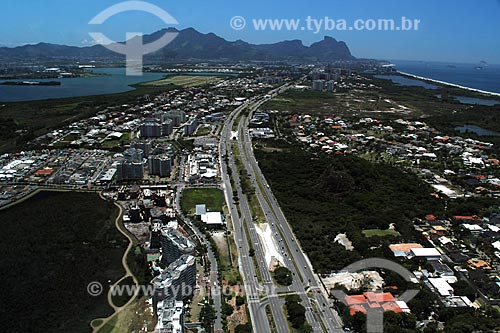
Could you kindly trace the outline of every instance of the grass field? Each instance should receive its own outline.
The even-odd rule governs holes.
[[[330,114],[333,112],[340,112],[346,110],[365,110],[369,111],[380,110],[385,110],[394,106],[387,102],[378,100],[378,92],[374,90],[372,91],[363,91],[357,90],[353,91],[336,93],[328,92],[310,91],[290,90],[266,103],[261,107],[264,109],[274,109],[280,111],[288,111],[309,114]]]
[[[384,237],[389,236],[396,237],[400,236],[400,233],[394,230],[386,229],[388,230],[372,229],[366,229],[368,230],[363,230],[362,232],[365,237]]]
[[[196,130],[195,136],[205,136],[211,133],[212,131],[212,126],[208,125],[209,126],[200,126],[197,131]]]
[[[156,322],[151,308],[147,303],[147,297],[141,297],[133,302],[122,311],[116,315],[106,324],[102,328],[98,330],[98,333],[110,333],[133,332],[153,332]]]
[[[112,296],[112,302],[115,306],[120,307],[124,306],[130,299],[132,297],[126,293],[122,295],[117,294]],[[124,279],[118,284],[118,288],[125,288],[121,290],[125,290],[126,286],[134,286],[134,282],[132,277],[128,277]]]
[[[106,317],[112,314],[113,310],[107,302],[108,280],[113,283],[123,276],[124,272],[121,262],[122,256],[128,244],[128,240],[115,228],[115,220],[118,211],[112,203],[101,199],[97,194],[78,193],[41,192],[28,200],[0,212],[0,218],[3,236],[0,245],[0,269],[3,281],[7,287],[1,289],[2,311],[0,311],[0,324],[4,332],[24,332],[36,330],[42,332],[90,332],[89,324],[93,319]],[[87,291],[87,285],[94,281],[98,282],[105,288],[98,297],[92,297]]]
[[[116,326],[117,322],[117,318],[116,316],[112,318],[111,318],[109,322],[108,322],[103,326],[99,329],[98,333],[109,333],[113,332],[113,331]]]
[[[198,322],[199,315],[201,311],[202,307],[202,306],[198,304],[203,301],[207,295],[206,296],[206,292],[205,288],[200,288],[199,291],[195,292],[192,299],[189,315],[186,314],[185,320],[188,322]],[[196,266],[197,274],[199,275],[203,275],[204,273],[204,268],[198,262]]]
[[[225,204],[225,200],[223,192],[222,190],[211,188],[192,188],[190,189],[185,189],[183,192],[181,202],[181,206],[184,212],[188,214],[194,214],[196,209],[196,204],[206,204],[207,209],[210,211],[218,211],[222,212],[223,207]]]
[[[313,115],[318,114],[333,114],[351,116],[355,113],[363,112],[366,116],[373,112],[377,118],[410,116],[414,117],[426,114],[437,114],[450,112],[454,110],[468,109],[468,106],[446,100],[435,98],[435,91],[420,87],[395,85],[389,80],[370,78],[371,83],[381,88],[377,89],[355,89],[344,91],[339,91],[334,93],[328,92],[293,90],[288,91],[263,105],[262,109],[275,109],[279,111],[287,111]],[[447,93],[452,91],[456,94],[462,95],[461,91],[452,90],[448,88],[441,88],[440,93]]]
[[[213,233],[212,238],[217,248],[219,267],[219,271],[221,275],[222,279],[228,281],[228,283],[232,285],[242,281],[241,280],[237,267],[237,251],[236,246],[234,242],[234,238],[230,236],[225,236],[223,232]],[[229,245],[231,248],[231,253],[229,250]]]
[[[107,149],[111,149],[119,147],[124,144],[130,141],[131,136],[130,133],[124,133],[124,135],[119,139],[117,139],[107,140],[102,143],[102,148]]]
[[[163,86],[174,85],[178,86],[187,87],[199,86],[216,83],[222,80],[221,78],[214,76],[206,76],[184,75],[179,75],[177,76],[171,76],[161,80],[149,82],[142,85],[147,86]]]

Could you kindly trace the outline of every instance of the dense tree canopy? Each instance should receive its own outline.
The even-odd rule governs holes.
[[[115,282],[124,275],[121,259],[129,242],[115,227],[115,220],[118,210],[112,203],[101,199],[96,193],[69,193],[41,192],[30,199],[8,209],[0,211],[0,219],[2,226],[2,240],[0,244],[0,269],[5,286],[0,291],[0,297],[2,304],[0,311],[0,324],[3,332],[25,332],[35,330],[41,332],[88,332],[90,321],[98,317],[104,317],[113,313],[106,300],[107,288],[97,297],[92,297],[87,291],[87,285],[95,280],[103,286],[109,286],[108,281]]]
[[[416,238],[411,220],[431,213],[439,215],[445,212],[441,201],[431,196],[431,188],[414,174],[407,173],[389,165],[377,164],[352,156],[333,156],[315,155],[293,146],[289,146],[284,152],[274,152],[256,151],[259,164],[270,184],[295,232],[312,261],[317,272],[327,272],[342,268],[363,257],[372,256],[383,256],[385,252],[376,249],[384,240],[376,237],[366,238],[361,231],[365,229],[388,229],[392,223],[402,235],[402,240]],[[341,245],[334,241],[337,234],[346,232],[356,250],[348,251]]]
[[[300,304],[301,300],[299,296],[295,295],[288,295],[285,300],[285,305],[288,315],[288,319],[294,328],[298,329],[304,326],[306,322],[305,314],[306,310],[304,306]]]
[[[293,279],[291,271],[285,267],[279,267],[274,270],[274,276],[276,280],[280,285],[287,286],[291,285],[293,281]]]

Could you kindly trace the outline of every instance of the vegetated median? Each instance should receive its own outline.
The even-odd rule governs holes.
[[[5,286],[0,292],[0,297],[3,303],[0,315],[0,324],[3,331],[18,332],[35,330],[46,332],[90,332],[90,322],[95,318],[110,316],[113,312],[107,301],[108,286],[123,276],[124,272],[121,260],[129,242],[115,227],[115,222],[118,212],[115,205],[100,198],[97,194],[79,193],[40,192],[28,200],[0,212],[0,218],[4,237],[0,245],[2,256],[0,260],[0,268]],[[87,291],[87,286],[94,281],[99,283],[105,288],[99,296],[93,297]]]
[[[292,328],[293,328],[294,332],[308,333],[313,331],[310,325],[306,321],[305,315],[306,311],[305,307],[301,303],[300,296],[296,295],[287,295],[285,298],[285,311],[287,315],[287,318],[290,323]]]
[[[293,279],[291,271],[288,268],[279,266],[275,269],[273,273],[273,276],[277,283],[282,286],[289,286],[293,283]]]

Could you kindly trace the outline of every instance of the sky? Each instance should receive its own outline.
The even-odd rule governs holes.
[[[212,32],[230,41],[240,39],[252,43],[272,43],[284,40],[301,39],[306,46],[330,36],[346,42],[354,56],[361,58],[369,58],[389,60],[408,60],[439,61],[453,63],[477,63],[484,61],[493,64],[500,64],[500,0],[318,0],[314,1],[256,0],[249,1],[219,0],[204,1],[200,0],[148,0],[148,2],[162,8],[178,21],[179,25],[169,25],[181,29],[192,27],[203,33]],[[148,13],[132,11],[115,15],[99,26],[92,26],[87,23],[107,7],[122,2],[115,0],[2,0],[0,6],[0,45],[10,47],[41,42],[81,46],[92,46],[93,40],[87,33],[100,31],[115,41],[124,41],[126,32],[152,33],[167,26],[162,20]],[[300,19],[302,28],[308,16],[316,20],[324,19],[345,20],[350,27],[356,19],[394,19],[398,26],[402,17],[420,20],[418,31],[344,31],[319,29],[291,31],[284,29],[280,31],[259,31],[254,28],[253,20],[264,19]],[[230,23],[234,16],[243,16],[246,20],[246,27],[240,30],[233,30]]]

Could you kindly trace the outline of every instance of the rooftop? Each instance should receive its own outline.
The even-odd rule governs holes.
[[[201,220],[207,224],[208,225],[219,225],[223,224],[223,221],[221,212],[208,212],[202,215],[201,216]]]
[[[392,311],[398,313],[405,311],[405,312],[409,312],[408,307],[405,302],[397,301],[391,293],[373,292],[366,292],[361,295],[350,295],[345,297],[345,301],[348,306],[350,310],[350,314],[353,315],[357,312],[367,313],[369,309],[381,308],[385,311]]]
[[[194,250],[195,246],[193,242],[192,242],[181,233],[175,229],[171,228],[163,228],[161,232],[163,236],[168,238],[180,249],[185,251]]]
[[[411,254],[417,257],[439,257],[442,255],[441,254],[437,249],[433,248],[423,248],[419,247],[421,248],[412,248],[411,250]]]

